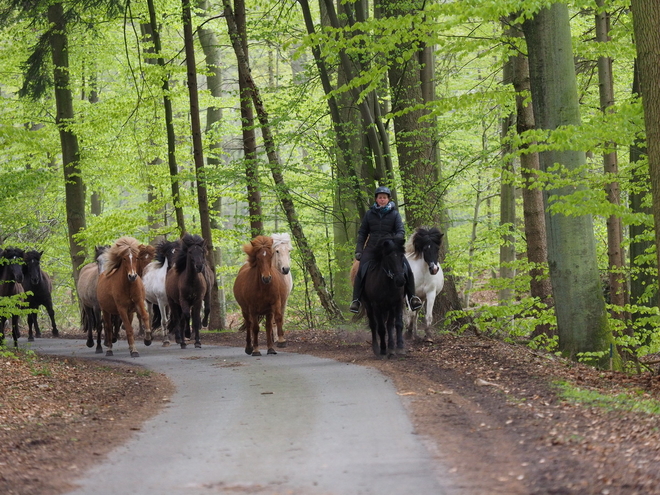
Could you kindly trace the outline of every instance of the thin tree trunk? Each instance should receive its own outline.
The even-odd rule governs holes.
[[[623,230],[621,218],[615,215],[610,215],[607,219],[608,251],[608,257],[610,296],[610,303],[621,308],[625,305],[628,299],[624,273],[624,251],[622,247],[623,235]],[[607,113],[614,104],[614,90],[612,68],[612,59],[608,57],[598,57],[599,92],[601,112]],[[595,0],[598,8],[595,18],[596,30],[596,42],[605,43],[611,41],[609,34],[610,26],[610,15],[605,9],[603,0]],[[614,177],[618,174],[617,152],[613,151],[603,155],[604,174]],[[620,190],[618,181],[612,181],[606,185],[606,190],[608,201],[617,207],[620,203]],[[626,313],[621,310],[612,312],[612,316],[622,320],[626,319]],[[614,142],[609,144],[614,147]]]
[[[660,3],[648,0],[632,0],[631,5],[637,54],[638,72],[644,112],[646,135],[647,152],[653,200],[652,207],[654,219],[657,266],[660,267],[660,87],[658,83],[660,79]],[[660,269],[657,276],[660,277]]]
[[[548,258],[553,289],[559,336],[559,348],[568,357],[575,359],[580,352],[607,352],[612,342],[612,334],[608,324],[596,256],[596,248],[592,217],[588,215],[571,216],[550,212],[550,208],[564,196],[572,194],[575,188],[564,186],[544,192],[544,202],[548,206],[546,220],[548,240]],[[563,125],[579,125],[580,121],[576,79],[572,50],[568,7],[564,4],[556,3],[549,7],[541,9],[534,17],[525,21],[523,25],[529,55],[530,77],[535,120],[537,128],[551,130]],[[585,164],[585,153],[577,150],[551,150],[540,153],[541,168],[545,172],[550,171],[556,162],[570,170],[574,170]],[[609,360],[606,355],[597,360],[601,366],[607,366]],[[551,196],[558,198],[550,201]]]
[[[162,79],[163,100],[165,115],[165,123],[167,135],[168,149],[168,163],[170,175],[172,196],[172,201],[179,234],[181,235],[186,231],[183,210],[180,200],[180,193],[178,173],[178,168],[176,160],[176,146],[172,106],[169,94],[170,93],[168,76],[163,74]],[[147,0],[150,20],[151,36],[157,56],[158,65],[163,69],[165,68],[165,62],[161,54],[161,45],[154,4],[154,0]]]
[[[206,80],[209,91],[213,97],[219,98],[223,97],[222,84],[222,78],[220,68],[222,61],[222,53],[215,32],[204,27],[199,27],[198,32],[200,43],[204,52],[207,72]],[[211,310],[209,324],[209,328],[224,330],[226,326],[225,294],[223,288],[218,286],[217,277],[212,288],[211,301]],[[211,105],[207,108],[206,127],[207,137],[215,125],[222,121],[222,108]],[[214,140],[209,143],[209,153],[207,159],[207,165],[210,169],[220,167],[220,161],[216,155],[221,149],[221,143]],[[212,209],[215,213],[210,220],[212,230],[218,230],[222,228],[216,219],[222,215],[222,198],[217,198],[212,205]],[[213,252],[213,266],[222,266],[222,249],[218,246]],[[205,0],[200,0],[197,5],[202,11],[209,12],[209,2]]]
[[[56,124],[59,130],[63,161],[63,168],[65,187],[66,212],[70,255],[72,263],[72,275],[76,286],[80,270],[85,260],[84,247],[75,240],[74,236],[84,230],[86,226],[84,186],[79,166],[80,157],[78,140],[71,126],[75,118],[73,106],[73,99],[69,82],[68,40],[66,33],[67,25],[64,15],[62,3],[54,3],[48,7],[48,19],[53,27],[50,39],[52,54],[56,107]]]
[[[251,97],[260,123],[272,176],[275,183],[277,196],[286,214],[288,222],[302,256],[303,263],[311,278],[322,305],[331,320],[343,321],[344,319],[339,309],[325,286],[325,282],[316,262],[315,256],[308,244],[294,206],[290,192],[283,178],[282,167],[276,149],[270,126],[268,115],[263,105],[258,89],[251,76],[249,62],[243,51],[240,36],[232,10],[230,0],[223,0],[225,18],[227,22],[230,39],[238,61],[238,68],[247,82],[251,92]]]

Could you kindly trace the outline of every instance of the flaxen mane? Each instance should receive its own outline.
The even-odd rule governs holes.
[[[130,250],[133,256],[137,258],[139,251],[139,242],[132,237],[124,236],[117,240],[106,253],[107,253],[107,262],[105,266],[105,270],[109,276],[118,269],[122,262],[122,257]]]

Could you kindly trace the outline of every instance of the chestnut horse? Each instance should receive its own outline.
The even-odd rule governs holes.
[[[196,348],[201,348],[200,329],[202,324],[201,311],[202,304],[207,294],[206,259],[206,241],[199,235],[185,234],[181,239],[180,248],[177,252],[173,268],[168,271],[166,277],[166,292],[171,314],[170,318],[174,327],[176,339],[183,350],[187,345],[185,340],[186,334],[190,332],[190,322],[192,318],[192,331],[194,335]]]
[[[21,249],[10,247],[3,250],[0,248],[0,298],[10,298],[25,293],[22,284],[24,279],[23,275],[22,266],[24,253]],[[4,329],[7,318],[7,314],[11,314],[12,324],[12,334],[15,347],[18,347],[18,338],[20,337],[19,322],[19,314],[13,313],[11,309],[17,301],[12,299],[8,299],[10,303],[2,305],[5,312],[0,312],[0,345],[4,344]]]
[[[259,322],[264,316],[266,320],[267,354],[277,354],[273,347],[273,319],[277,327],[278,335],[283,335],[282,325],[283,321],[282,309],[288,290],[282,277],[276,275],[272,266],[273,250],[273,239],[266,236],[258,236],[242,248],[248,256],[248,261],[240,268],[233,287],[234,296],[241,308],[246,329],[246,344],[245,351],[247,355],[261,356],[258,343]]]
[[[42,270],[40,262],[43,251],[30,250],[24,253],[23,275],[24,275],[23,287],[26,292],[31,292],[26,298],[30,309],[36,310],[41,306],[45,307],[50,319],[53,337],[59,337],[59,332],[55,320],[52,298],[52,282],[50,276]],[[38,313],[36,312],[28,314],[28,341],[33,343],[34,337],[41,338],[41,332],[38,323]]]
[[[126,331],[126,332],[131,357],[140,357],[135,344],[132,323],[133,315],[137,312],[138,317],[145,329],[144,345],[149,346],[151,342],[151,329],[145,303],[145,293],[142,280],[138,273],[139,251],[138,241],[131,237],[122,237],[107,251],[107,262],[104,270],[99,276],[97,287],[97,297],[102,314],[105,333],[106,356],[112,356],[112,332],[108,330],[112,328],[112,315],[119,315]]]

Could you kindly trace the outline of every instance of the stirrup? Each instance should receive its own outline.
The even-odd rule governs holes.
[[[412,311],[416,311],[420,309],[421,308],[423,303],[419,297],[415,295],[414,295],[410,298],[409,303],[410,307]]]
[[[349,311],[353,313],[358,313],[360,308],[360,301],[356,299],[352,301],[350,307],[349,306]]]

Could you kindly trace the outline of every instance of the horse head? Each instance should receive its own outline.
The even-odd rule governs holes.
[[[108,273],[108,277],[121,268],[125,270],[129,282],[134,282],[138,277],[138,262],[139,244],[137,240],[131,237],[126,236],[118,239],[115,243],[107,252],[108,258],[105,269]]]
[[[24,250],[17,248],[10,247],[5,249],[2,254],[2,257],[5,261],[6,276],[2,278],[7,281],[12,281],[19,284],[23,284],[23,267],[22,267],[24,255]]]
[[[388,277],[393,280],[396,287],[403,287],[405,283],[405,276],[404,253],[405,255],[404,239],[393,236],[386,236],[379,240],[374,250],[374,261],[382,267]]]
[[[271,283],[272,279],[272,275],[271,271],[272,267],[273,249],[273,240],[271,237],[263,236],[258,236],[243,247],[244,251],[248,254],[248,261],[251,267],[255,267],[260,274],[261,281],[265,284]]]
[[[196,273],[203,273],[206,263],[206,240],[198,235],[185,234],[180,241],[180,248],[176,255],[176,268],[179,273],[183,272],[189,263]]]
[[[444,234],[437,228],[433,227],[429,229],[420,227],[416,231],[406,245],[406,249],[408,253],[413,255],[416,259],[423,258],[427,264],[431,275],[436,275],[440,269],[439,260],[439,252]]]
[[[28,276],[30,282],[33,286],[37,286],[41,282],[42,276],[42,271],[40,265],[40,261],[43,251],[30,250],[24,253],[24,274]]]
[[[95,246],[95,258],[97,265],[99,274],[103,272],[105,268],[106,264],[108,260],[108,252],[111,246],[107,245],[102,246]]]
[[[288,233],[284,233],[280,234],[272,234],[273,244],[273,254],[272,263],[274,268],[285,275],[289,274],[291,261],[290,255],[292,248],[290,237]]]
[[[156,248],[150,245],[140,244],[138,247],[138,251],[137,272],[139,276],[142,276],[147,265],[154,259]]]

